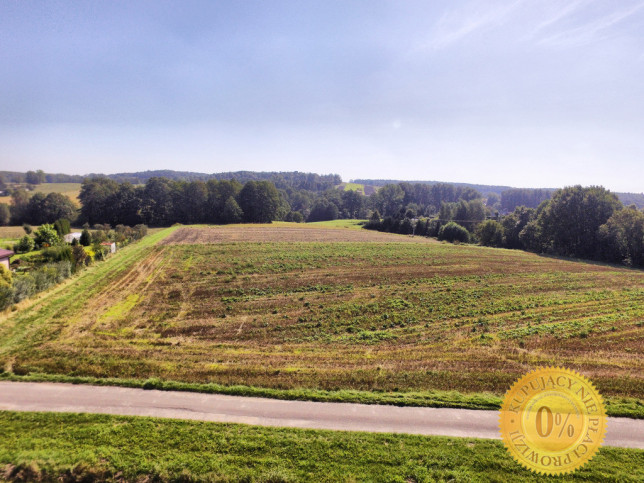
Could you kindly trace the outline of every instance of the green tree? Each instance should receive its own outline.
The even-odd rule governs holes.
[[[27,221],[27,212],[30,196],[30,194],[25,190],[21,188],[13,191],[11,195],[11,203],[10,207],[11,215],[11,225],[20,225]]]
[[[599,256],[599,227],[607,222],[614,212],[622,208],[622,204],[614,194],[602,187],[594,187],[584,188],[580,186],[562,188],[556,191],[550,201],[540,213],[537,220],[539,226],[542,245],[556,254],[591,259]]]
[[[43,184],[46,180],[46,174],[41,170],[36,171],[27,171],[25,178],[26,183],[34,185]]]
[[[324,198],[319,198],[315,203],[307,219],[307,222],[311,222],[324,221],[334,220],[338,218],[339,212],[337,206],[333,203]]]
[[[454,222],[450,222],[445,225],[441,227],[438,233],[438,240],[445,240],[451,242],[457,241],[465,243],[469,242],[469,233],[466,228]]]
[[[79,241],[81,246],[90,246],[91,244],[91,236],[90,232],[86,229],[82,229],[84,230],[81,233],[80,239]]]
[[[212,179],[206,183],[208,194],[205,217],[207,222],[218,223],[224,223],[223,218],[223,212],[226,201],[231,197],[237,198],[242,188],[241,184],[234,180],[216,180]]]
[[[64,235],[68,234],[71,232],[70,223],[68,219],[62,218],[55,221],[54,226],[55,229],[60,238],[64,238]]]
[[[226,201],[222,213],[222,219],[223,223],[240,223],[243,219],[243,212],[240,206],[235,200],[233,196],[230,196]]]
[[[503,227],[503,245],[508,248],[516,249],[525,248],[520,238],[520,234],[527,224],[535,219],[536,215],[536,210],[532,208],[527,208],[523,206],[519,206],[514,211],[514,212],[502,218],[501,223]]]
[[[108,178],[102,177],[86,179],[82,184],[79,199],[82,205],[81,212],[81,217],[83,221],[87,222],[91,225],[98,223],[102,223],[109,222],[110,200],[117,191],[119,186],[117,182]]]
[[[366,213],[366,197],[360,192],[352,190],[342,191],[341,197],[342,205],[342,211],[347,213],[347,218],[356,219],[364,218]]]
[[[33,238],[28,235],[24,235],[18,242],[14,247],[14,251],[17,253],[27,253],[32,251],[35,247],[35,243]]]
[[[172,195],[173,188],[171,183],[167,178],[153,177],[148,180],[142,193],[141,208],[141,214],[144,221],[148,224],[155,226],[170,226],[174,221],[174,209]]]
[[[476,234],[481,245],[485,246],[498,247],[502,246],[503,240],[503,227],[499,222],[492,220],[487,220],[477,226],[476,230]]]
[[[0,203],[0,225],[8,225],[11,217],[11,214],[9,206],[5,203]]]
[[[644,266],[644,213],[639,211],[634,207],[630,207],[625,209],[617,211],[611,216],[605,224],[601,226],[599,232],[602,250],[602,259],[615,263],[622,263],[634,266]]]
[[[267,181],[249,181],[244,186],[239,194],[239,204],[244,214],[244,221],[252,223],[269,223],[276,219],[281,202],[279,193],[273,184]]]
[[[39,228],[35,233],[35,242],[37,247],[42,247],[51,246],[55,245],[61,241],[53,225],[49,224],[42,224]]]
[[[384,216],[393,216],[397,214],[404,205],[405,193],[399,184],[388,184],[381,187],[372,197],[372,202],[375,208]]]

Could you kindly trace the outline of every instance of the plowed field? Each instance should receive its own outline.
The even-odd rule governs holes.
[[[179,229],[159,243],[146,248],[125,265],[67,303],[52,295],[30,308],[12,315],[0,328],[0,339],[9,340],[0,351],[0,361],[15,371],[130,378],[156,377],[187,382],[213,382],[277,388],[356,389],[372,391],[417,391],[436,389],[502,394],[519,375],[539,365],[564,365],[589,375],[605,395],[644,398],[644,272],[619,267],[545,257],[525,252],[436,243],[425,239],[355,230],[231,226]],[[14,336],[28,328],[29,337]]]

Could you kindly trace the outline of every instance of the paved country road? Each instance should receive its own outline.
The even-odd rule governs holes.
[[[182,392],[175,392],[116,387],[45,383],[13,382],[1,381],[0,386],[0,410],[75,412],[156,417],[299,428],[436,435],[500,439],[498,429],[498,412],[457,409],[400,407],[393,406],[295,401]],[[609,418],[605,445],[644,449],[644,421],[625,418]]]

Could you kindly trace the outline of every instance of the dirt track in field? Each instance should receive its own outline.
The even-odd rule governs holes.
[[[301,227],[271,227],[267,229],[267,226],[216,226],[218,227],[181,228],[159,243],[163,245],[188,244],[202,244],[236,242],[338,242],[421,243],[436,243],[436,241],[425,237],[421,237],[384,233],[367,230],[356,230],[325,228]]]

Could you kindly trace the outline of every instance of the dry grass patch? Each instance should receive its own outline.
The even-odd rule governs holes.
[[[186,244],[204,244],[242,242],[270,243],[275,242],[360,242],[397,243],[406,242],[428,244],[436,241],[428,238],[384,233],[365,230],[354,230],[339,228],[317,227],[313,228],[302,224],[292,224],[288,226],[259,225],[238,225],[214,226],[195,228],[189,227],[181,228],[160,243],[165,245]]]

